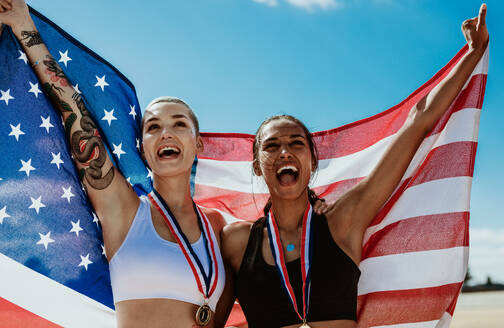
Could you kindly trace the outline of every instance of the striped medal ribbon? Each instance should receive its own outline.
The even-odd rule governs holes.
[[[277,270],[279,276],[285,291],[290,299],[296,313],[303,322],[302,327],[309,327],[306,322],[309,304],[309,299],[311,279],[312,236],[311,224],[312,214],[312,207],[309,203],[303,215],[302,224],[301,247],[301,268],[303,287],[303,303],[302,316],[299,310],[294,292],[290,282],[285,262],[284,253],[278,227],[275,219],[272,210],[269,211],[267,219],[267,228],[270,246]]]
[[[211,226],[208,218],[193,201],[194,210],[197,216],[198,222],[204,241],[205,249],[210,263],[208,275],[206,274],[202,264],[187,238],[180,227],[175,217],[172,213],[159,193],[154,189],[148,196],[153,205],[157,208],[163,218],[190,266],[199,290],[203,296],[204,300],[204,304],[199,307],[196,313],[196,323],[201,326],[205,326],[210,322],[212,314],[208,301],[215,290],[217,285],[219,272],[218,271],[218,263],[215,250],[217,242],[214,235],[211,230]]]

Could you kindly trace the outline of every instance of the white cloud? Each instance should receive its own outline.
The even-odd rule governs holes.
[[[289,4],[294,6],[305,10],[309,12],[313,12],[315,10],[327,10],[336,9],[342,7],[342,3],[338,0],[284,0]],[[258,3],[266,4],[271,7],[275,7],[279,4],[278,0],[251,0]]]
[[[499,282],[504,283],[504,229],[476,229],[470,228],[470,252],[469,265],[473,279],[472,283],[482,283],[486,281],[486,277],[490,276],[494,282]]]
[[[335,0],[287,0],[287,2],[294,6],[304,9],[311,12],[312,11],[316,9],[329,10],[338,8],[342,6],[342,3],[339,2]]]
[[[273,7],[278,5],[278,4],[277,0],[252,0],[255,2],[259,3],[263,3],[269,6]]]

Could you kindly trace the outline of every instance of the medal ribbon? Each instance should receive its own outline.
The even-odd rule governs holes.
[[[193,205],[197,216],[198,222],[204,241],[205,249],[210,263],[208,275],[206,274],[202,264],[187,238],[180,227],[175,217],[171,212],[163,199],[155,189],[148,196],[153,205],[157,208],[165,221],[170,231],[183,253],[191,269],[197,284],[199,290],[203,295],[205,299],[210,298],[216,287],[218,279],[218,264],[215,249],[217,243],[209,222],[209,220],[193,201]]]
[[[309,204],[303,216],[302,225],[301,248],[301,267],[303,286],[303,315],[301,315],[297,304],[295,295],[288,276],[283,249],[278,227],[272,211],[270,211],[267,218],[267,228],[270,246],[279,276],[285,291],[289,297],[296,312],[301,320],[305,321],[307,317],[309,303],[309,299],[311,280],[311,276],[312,236],[311,226],[312,210],[311,204]]]

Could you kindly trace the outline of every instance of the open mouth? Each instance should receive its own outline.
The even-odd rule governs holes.
[[[172,159],[177,157],[180,153],[181,152],[179,148],[175,146],[162,146],[158,151],[158,156],[162,159]]]
[[[287,165],[279,168],[276,173],[277,178],[280,183],[280,185],[284,186],[288,186],[293,184],[296,182],[299,175],[299,171],[298,170],[295,166],[291,165]]]

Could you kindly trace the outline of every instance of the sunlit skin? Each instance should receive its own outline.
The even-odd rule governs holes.
[[[145,122],[142,134],[143,138],[142,153],[153,173],[153,184],[166,202],[177,219],[182,230],[191,243],[199,239],[201,233],[193,207],[190,189],[190,172],[195,157],[203,148],[202,140],[188,114],[189,110],[184,105],[171,103],[156,103],[145,112]],[[140,203],[138,196],[118,170],[114,170],[115,173],[111,182],[102,189],[95,189],[85,181],[88,196],[100,221],[107,257],[110,261],[125,239]],[[195,327],[195,314],[198,306],[190,303],[168,299],[135,299],[116,303],[116,317],[118,327]],[[21,0],[0,0],[0,21],[10,26],[15,35],[21,42],[23,49],[31,63],[51,57],[41,39],[28,45],[23,39],[23,30],[36,34],[36,28],[29,14],[26,4]],[[41,63],[33,67],[40,82],[54,84],[60,91],[52,103],[61,111],[64,121],[72,114],[77,118],[71,128],[70,135],[81,129],[81,112],[73,97],[75,90],[61,79],[54,82],[46,71],[45,63]],[[220,300],[228,300],[224,303],[218,302],[216,313],[208,327],[223,327],[232,304],[230,284],[226,286]],[[151,206],[151,218],[156,231],[162,239],[175,241],[159,212]],[[220,232],[226,223],[218,212],[205,209],[220,246]],[[108,155],[102,166],[104,172],[110,171],[114,166]],[[60,103],[64,101],[71,107],[71,111],[63,110]],[[161,154],[164,146],[176,151]],[[73,161],[77,168],[84,168],[81,162]],[[64,74],[56,61],[53,66]]]
[[[470,49],[450,73],[428,94],[412,108],[406,121],[379,162],[370,174],[330,205],[324,205],[322,209],[326,217],[331,235],[340,248],[353,260],[356,265],[360,264],[364,232],[380,209],[396,188],[423,139],[449,107],[483,55],[488,41],[488,33],[485,22],[486,5],[482,5],[478,17],[467,20],[462,24],[462,31]],[[272,199],[272,210],[277,222],[286,262],[290,262],[300,257],[299,251],[301,219],[308,202],[308,196],[306,190],[314,161],[303,139],[302,128],[296,128],[295,123],[281,119],[267,123],[257,137],[260,141],[258,154],[254,166],[254,172],[264,177]],[[249,237],[252,224],[247,222],[238,222],[225,227],[223,231],[223,257],[236,274],[240,268]],[[354,328],[358,325],[352,320],[335,320],[326,322],[310,322],[310,327]],[[297,178],[289,177],[280,182],[277,173],[278,167],[286,163],[291,164],[300,170]],[[270,265],[274,264],[266,231],[263,234],[262,253],[265,261]],[[286,252],[287,244],[295,244],[294,251]],[[287,328],[299,327],[298,323]]]
[[[364,179],[329,206],[324,207],[331,236],[344,252],[358,265],[361,259],[363,234],[370,223],[397,186],[422,140],[448,108],[461,89],[485,51],[489,39],[485,21],[486,5],[482,5],[478,17],[467,20],[462,24],[462,31],[469,47],[467,52],[442,82],[412,108],[406,121],[373,171]],[[160,104],[147,112],[144,134],[143,154],[153,172],[153,183],[174,213],[190,242],[194,242],[200,235],[192,205],[189,176],[194,155],[203,149],[183,106]],[[272,198],[272,210],[277,220],[283,247],[290,243],[299,245],[301,217],[308,203],[307,187],[315,162],[306,144],[307,136],[289,121],[279,120],[266,125],[260,135],[261,141],[257,161],[254,165],[255,173],[264,177]],[[100,219],[107,256],[110,260],[122,243],[128,231],[139,204],[139,198],[118,170],[109,185],[101,190],[94,189],[84,181],[91,202]],[[116,306],[119,327],[192,327],[197,306],[179,301],[164,299],[120,301]],[[223,231],[224,220],[217,212],[207,211],[216,235],[222,230],[222,253],[230,272],[226,272],[227,284],[216,311],[215,326],[213,321],[208,327],[221,327],[225,321],[225,316],[233,302],[231,290],[233,274],[238,272],[249,236],[251,224],[245,221],[228,226]],[[23,41],[22,31],[37,32],[23,0],[0,0],[0,21],[10,26],[17,39]],[[61,79],[54,84],[61,90],[59,99],[69,103],[76,118],[69,134],[78,130],[82,116],[72,97],[75,91]],[[23,50],[32,64],[50,55],[45,45],[36,41],[29,45],[22,41]],[[162,238],[173,241],[173,237],[157,212],[152,209],[152,219],[156,230]],[[329,322],[310,322],[311,327],[349,328],[356,327],[356,323],[349,320],[334,320]],[[276,172],[281,165],[292,165],[299,171],[295,177],[279,178]],[[33,67],[41,83],[53,83],[41,64]],[[272,266],[273,258],[265,234],[262,250],[265,261]],[[164,158],[159,155],[160,146],[175,146],[180,154],[171,154]],[[299,246],[293,252],[286,252],[286,262],[299,258]],[[113,165],[108,156],[102,167],[106,173]],[[56,102],[65,120],[69,114]],[[82,168],[81,164],[74,162],[78,169]],[[299,323],[288,327],[299,327]]]

